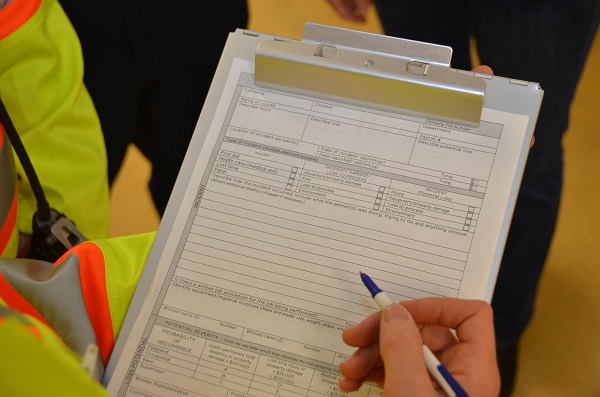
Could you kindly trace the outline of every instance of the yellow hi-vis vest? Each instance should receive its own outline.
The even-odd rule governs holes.
[[[55,264],[29,259],[0,259],[0,396],[64,396],[108,397],[108,393],[98,383],[110,356],[144,266],[154,238],[154,233],[82,243],[66,253]],[[90,346],[98,348],[99,355],[91,355],[93,373],[88,372],[90,366],[81,366],[86,362],[91,362],[88,353]]]
[[[21,138],[42,185],[47,199],[51,206],[71,219],[87,239],[104,238],[108,236],[109,216],[109,200],[106,153],[100,123],[91,99],[83,83],[83,61],[80,45],[75,32],[57,0],[14,0],[0,11],[0,96]],[[18,212],[15,225],[21,233],[31,234],[32,217],[36,210],[36,201],[26,176],[19,162],[14,158],[18,180]],[[11,200],[10,193],[0,188],[0,202]]]
[[[110,356],[154,238],[154,234],[139,235],[84,243],[67,252],[56,264],[26,259],[0,258],[0,396],[64,396],[109,397],[97,380]],[[83,83],[83,64],[78,40],[66,16],[56,0],[14,0],[0,11],[0,94],[30,156],[51,206],[70,217],[87,237],[92,239],[107,235],[109,217],[105,151],[98,118]],[[36,206],[29,184],[2,130],[0,136],[0,251],[14,258],[19,232],[31,233],[31,222]],[[99,353],[95,360],[95,379],[81,365],[89,346],[97,346]]]

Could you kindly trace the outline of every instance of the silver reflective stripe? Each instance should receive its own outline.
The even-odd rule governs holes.
[[[13,151],[6,135],[4,135],[3,140],[0,136],[1,145],[0,146],[0,228],[3,226],[10,209],[16,189],[16,172],[13,157]],[[4,132],[0,128],[0,134],[4,134]]]
[[[79,275],[79,258],[73,253],[61,265],[56,267],[49,263],[37,260],[25,259],[0,259],[0,272],[12,287],[39,312],[70,349],[77,353],[80,357],[84,357],[90,344],[97,345],[95,333],[87,313]],[[101,378],[103,371],[103,364],[98,356],[98,374]]]
[[[0,0],[0,10],[1,10],[10,4],[13,0]]]

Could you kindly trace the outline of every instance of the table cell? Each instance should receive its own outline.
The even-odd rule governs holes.
[[[336,353],[333,361],[332,364],[338,366],[343,362],[347,360],[350,356],[350,355],[340,353]]]
[[[383,390],[377,386],[373,385],[364,384],[361,388],[362,391],[363,387],[367,392],[366,397],[384,397]]]
[[[253,373],[246,370],[239,370],[233,367],[220,364],[214,363],[204,360],[199,365],[215,370],[228,373],[248,379],[252,379]]]
[[[341,391],[332,391],[325,394],[311,390],[305,395],[308,397],[325,397],[323,396],[332,397],[379,397],[384,395],[382,394],[370,394],[369,386],[363,385],[359,390],[354,392],[351,394],[345,393]]]
[[[333,396],[345,396],[346,394],[339,389],[338,384],[340,379],[340,375],[327,372],[319,371],[315,371],[315,372],[311,380],[310,389],[311,391],[321,393],[322,395]]]
[[[138,388],[161,395],[194,396],[226,397],[227,393],[227,389],[219,385],[179,374],[171,373],[161,373],[153,371],[151,367],[139,365],[129,386]]]
[[[249,386],[252,378],[251,374],[229,372],[229,368],[215,369],[208,366],[200,365],[196,368],[196,373],[211,376],[217,378],[224,379]]]
[[[199,357],[202,352],[206,340],[197,336],[178,330],[158,325],[155,325],[152,330],[147,343],[150,343],[165,349],[179,352],[188,356]]]
[[[269,384],[275,384],[282,383],[308,389],[310,384],[310,380],[313,375],[314,370],[304,366],[273,358],[262,356],[256,369],[255,375],[271,381]]]
[[[254,396],[258,396],[265,397],[270,396],[277,397],[281,396],[286,397],[293,397],[306,396],[307,390],[299,388],[297,392],[281,388],[275,387],[257,382],[253,382],[252,386],[249,390],[249,393]]]
[[[187,368],[194,369],[198,362],[198,358],[175,351],[169,349],[163,348],[157,345],[151,344],[147,344],[144,351],[144,355],[152,358],[162,360],[162,361],[175,363],[177,365]]]
[[[144,354],[140,360],[140,364],[148,365],[158,369],[166,370],[188,376],[193,376],[195,365],[184,361],[180,360],[173,359],[168,361],[164,361],[145,355]]]
[[[259,358],[257,354],[244,350],[232,347],[227,345],[209,341],[202,355],[202,360],[224,366],[234,368],[241,371],[245,371],[251,373],[255,371]]]
[[[248,393],[249,389],[248,381],[234,376],[230,376],[227,374],[223,374],[219,377],[206,374],[200,372],[196,372],[193,377],[198,380],[209,383],[213,385],[237,391],[244,393]]]
[[[332,361],[335,352],[314,346],[262,332],[246,329],[243,338],[244,340],[262,345],[267,346],[302,356],[310,356],[310,358],[328,363]],[[282,304],[281,308],[289,312]],[[262,363],[264,358],[261,358]]]

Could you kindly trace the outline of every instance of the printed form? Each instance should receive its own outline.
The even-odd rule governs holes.
[[[207,397],[290,396],[340,396],[338,365],[354,351],[341,341],[341,331],[379,310],[360,281],[359,270],[367,273],[396,301],[432,296],[463,297],[489,299],[502,247],[500,229],[510,216],[509,194],[516,184],[516,165],[529,118],[485,109],[480,128],[472,128],[259,88],[254,84],[253,63],[235,59],[215,117],[203,147],[148,296],[109,384],[109,391],[116,396],[203,396]],[[355,396],[380,396],[382,391],[374,385],[364,385]]]

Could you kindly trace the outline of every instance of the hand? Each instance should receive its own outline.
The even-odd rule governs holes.
[[[447,298],[427,298],[391,305],[382,312],[375,313],[357,325],[345,330],[342,335],[345,343],[359,349],[339,367],[343,377],[339,383],[340,389],[347,392],[357,390],[365,381],[377,382],[384,390],[384,395],[388,397],[409,396],[445,396],[444,392],[430,377],[424,364],[422,342],[426,344],[467,392],[474,396],[497,396],[500,389],[500,380],[496,360],[492,308],[484,301]]]
[[[341,17],[356,22],[365,22],[368,11],[371,4],[371,0],[327,0],[330,4]]]
[[[472,69],[472,72],[483,74],[493,75],[493,71],[489,66],[485,65],[479,65],[481,66],[476,66],[476,67]]]

